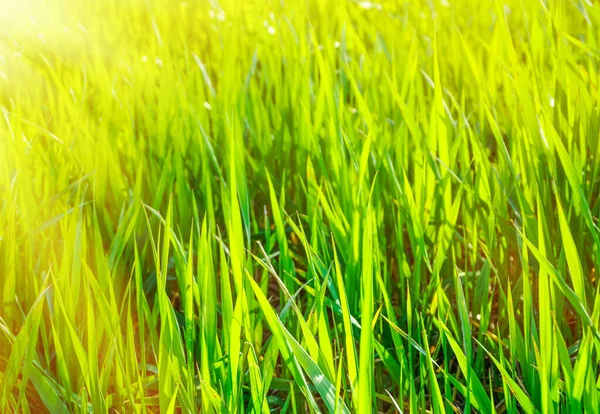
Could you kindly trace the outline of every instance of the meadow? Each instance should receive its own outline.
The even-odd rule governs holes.
[[[0,1],[0,412],[43,413],[205,412],[210,413],[461,413],[523,413],[596,412],[600,404],[600,230],[598,226],[600,183],[600,9],[590,0],[264,0],[90,0]]]

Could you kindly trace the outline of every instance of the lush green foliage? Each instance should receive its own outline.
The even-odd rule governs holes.
[[[0,87],[0,411],[163,412],[398,412],[592,412],[599,406],[600,298],[597,269],[600,264],[600,204],[599,7],[586,0],[455,0],[362,2],[306,0],[266,1],[46,1],[21,5],[5,0],[1,2]]]

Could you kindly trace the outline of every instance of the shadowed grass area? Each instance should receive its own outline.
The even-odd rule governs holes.
[[[588,0],[390,1],[155,1],[0,1],[0,256],[0,412],[188,412],[253,413],[448,412],[513,413],[594,412],[599,405],[600,297],[597,272],[600,261],[600,204],[599,7]]]

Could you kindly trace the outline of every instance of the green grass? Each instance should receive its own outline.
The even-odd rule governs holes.
[[[28,1],[23,4],[2,0],[0,53],[0,412],[205,412],[265,414],[269,412],[416,412],[545,413],[595,411],[600,404],[599,196],[600,192],[600,8],[588,0],[452,0],[372,2],[299,0],[273,1]]]

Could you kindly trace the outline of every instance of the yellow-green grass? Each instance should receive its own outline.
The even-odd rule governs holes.
[[[599,6],[589,0],[273,1],[2,1],[0,17],[0,412],[9,412],[315,412],[593,412],[599,405],[600,299],[597,271],[600,261],[600,205]]]

